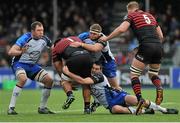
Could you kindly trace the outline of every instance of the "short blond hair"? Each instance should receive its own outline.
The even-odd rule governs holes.
[[[90,32],[100,34],[102,31],[102,27],[98,24],[94,24],[90,26]]]
[[[139,5],[138,2],[134,1],[132,1],[128,3],[126,7],[127,7],[127,10],[132,9],[139,9]]]

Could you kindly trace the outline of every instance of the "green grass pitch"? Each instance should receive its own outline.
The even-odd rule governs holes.
[[[39,104],[41,92],[38,88],[37,90],[23,90],[19,97],[17,101],[16,110],[19,114],[15,116],[8,116],[7,114],[7,110],[9,103],[12,91],[4,91],[0,90],[0,122],[158,122],[180,122],[180,114],[176,115],[167,115],[157,112],[153,115],[142,115],[138,116],[132,115],[114,115],[110,114],[108,110],[107,110],[102,107],[98,108],[96,112],[90,115],[84,115],[83,112],[83,103],[82,94],[81,90],[79,90],[74,93],[76,98],[69,109],[65,110],[64,111],[61,107],[66,98],[66,97],[62,90],[60,89],[53,89],[48,104],[48,106],[51,110],[56,111],[57,114],[51,115],[50,114],[46,115],[38,114],[37,111]],[[178,90],[165,89],[164,92],[164,100],[162,104],[162,106],[172,108],[176,108],[180,111],[180,90],[176,89]],[[154,101],[155,95],[155,89],[143,89],[142,93],[143,93],[144,98],[146,98]],[[132,94],[133,94],[131,90],[129,88],[127,91]]]

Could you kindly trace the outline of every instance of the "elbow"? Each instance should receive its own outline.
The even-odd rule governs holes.
[[[9,50],[8,53],[9,56],[12,56],[13,54],[11,50]]]

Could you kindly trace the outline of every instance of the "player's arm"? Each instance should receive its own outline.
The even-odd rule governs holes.
[[[105,36],[101,37],[100,40],[105,41],[107,41],[114,38],[115,37],[121,34],[122,33],[126,32],[130,26],[130,23],[127,21],[125,21],[119,25],[116,29],[114,29],[112,33],[110,33],[107,37]]]
[[[28,46],[26,44],[29,38],[31,38],[31,33],[25,33],[25,34],[19,37],[16,42],[11,48],[8,52],[8,55],[13,56],[18,56],[25,52],[28,48]]]
[[[63,69],[63,73],[67,75],[75,81],[81,84],[92,84],[95,82],[89,77],[83,78],[78,75],[74,74],[75,73],[70,72],[67,66],[64,66]]]
[[[161,29],[160,26],[157,26],[156,30],[159,37],[162,43],[164,41],[163,38],[163,34]]]
[[[53,45],[51,49],[52,49],[52,59],[53,65],[55,69],[58,73],[60,77],[61,77],[63,65],[62,59],[61,59],[56,50]]]
[[[27,49],[27,47],[25,47],[21,48],[21,47],[15,44],[15,45],[12,46],[8,52],[8,55],[13,56],[18,56],[25,52]]]
[[[74,74],[75,73],[70,72],[67,66],[64,66],[63,69],[63,73],[64,73],[77,82],[81,84],[96,84],[104,81],[104,78],[102,74],[97,74],[93,75],[90,77],[83,78],[78,75]]]
[[[95,43],[94,45],[92,44],[81,43],[81,47],[82,47],[87,50],[90,51],[94,52],[98,52],[102,50],[104,47],[103,43],[102,45],[103,41],[102,43]]]
[[[63,65],[63,62],[61,61],[57,61],[53,62],[53,65],[55,69],[58,73],[59,76],[61,77]]]

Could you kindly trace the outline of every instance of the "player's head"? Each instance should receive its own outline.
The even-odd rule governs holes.
[[[127,9],[128,13],[134,12],[135,11],[139,9],[139,5],[136,1],[132,1],[127,4]]]
[[[36,21],[32,23],[31,26],[31,30],[33,38],[37,39],[41,38],[44,34],[44,29],[42,23],[38,21]]]
[[[101,73],[102,71],[102,66],[100,62],[95,62],[93,65],[91,72],[92,74],[97,73]]]
[[[88,37],[92,40],[96,40],[101,36],[102,32],[102,27],[98,24],[94,24],[90,26],[90,37]]]

